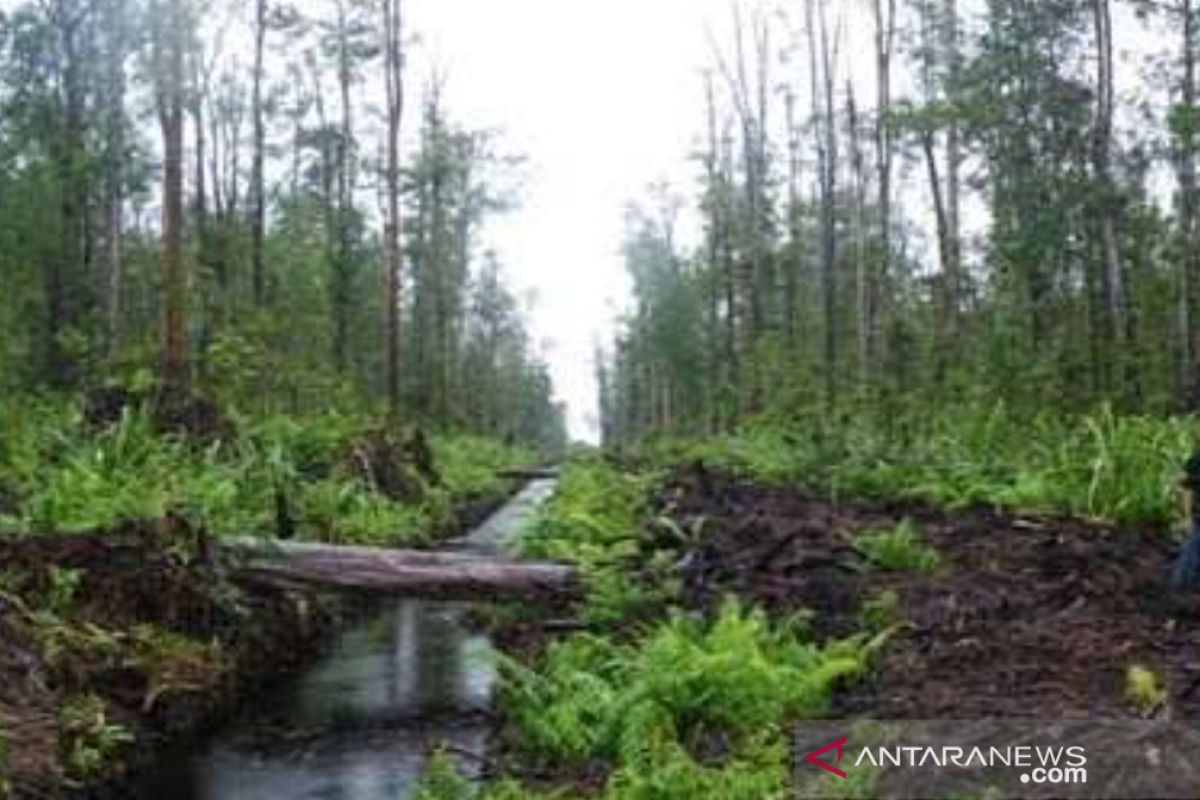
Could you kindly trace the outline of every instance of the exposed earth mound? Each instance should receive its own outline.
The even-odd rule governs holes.
[[[953,513],[907,504],[835,503],[792,490],[757,487],[693,470],[680,475],[664,500],[668,514],[705,531],[684,566],[684,603],[707,608],[729,592],[749,598],[780,614],[807,608],[814,612],[813,625],[821,634],[842,635],[862,626],[864,617],[883,612],[899,623],[869,684],[852,688],[840,698],[841,713],[919,719],[1001,716],[1056,718],[1117,717],[1142,714],[1194,718],[1200,713],[1200,595],[1172,594],[1166,581],[1177,545],[1165,530],[1150,528],[1123,530],[1076,518],[1005,514],[982,508]],[[862,531],[887,529],[911,519],[924,542],[938,551],[940,565],[929,573],[869,568],[854,539]],[[1166,696],[1149,707],[1131,701],[1127,686],[1130,669],[1140,667],[1159,677]]]

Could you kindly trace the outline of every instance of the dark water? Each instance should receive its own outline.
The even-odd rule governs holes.
[[[490,705],[495,676],[489,641],[465,626],[466,605],[405,599],[392,603],[364,622],[345,630],[321,662],[269,697],[245,719],[200,748],[165,759],[160,773],[149,778],[140,791],[142,797],[169,800],[398,800],[411,796],[432,748],[447,744],[469,774],[478,763],[470,754],[482,754],[489,730],[485,713]],[[532,513],[553,492],[553,480],[535,481],[466,538],[465,546],[478,551],[501,549],[513,540]]]

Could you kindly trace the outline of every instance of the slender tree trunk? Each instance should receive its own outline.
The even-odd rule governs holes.
[[[163,212],[163,283],[164,341],[163,384],[169,392],[187,392],[189,379],[186,337],[186,268],[183,251],[183,132],[184,80],[183,28],[186,18],[182,0],[169,0],[165,6],[160,6],[158,54],[156,68],[159,72],[157,100],[164,155]]]
[[[746,209],[744,223],[746,234],[746,251],[739,260],[739,281],[745,309],[742,322],[741,364],[748,370],[748,408],[753,413],[762,407],[762,382],[759,343],[764,327],[763,298],[761,288],[766,267],[766,245],[764,241],[764,217],[766,213],[765,182],[766,92],[766,41],[758,19],[753,22],[757,75],[752,86],[747,62],[742,21],[738,8],[734,5],[735,47],[735,72],[726,71],[741,126]]]
[[[837,181],[837,140],[834,89],[836,79],[834,72],[834,46],[830,40],[824,0],[808,0],[806,7],[813,89],[814,116],[818,123],[816,133],[818,166],[820,174],[821,234],[821,273],[824,339],[823,348],[825,403],[830,410],[836,406],[837,394],[836,264],[837,258],[836,203]]]
[[[947,322],[953,336],[957,336],[959,308],[966,288],[962,262],[961,203],[961,175],[962,155],[961,134],[957,113],[950,113],[946,126],[946,175],[945,206],[947,234],[947,260],[944,265],[950,270],[946,273],[951,301]],[[942,47],[946,64],[946,84],[945,93],[950,99],[956,95],[961,67],[961,57],[957,0],[944,0],[942,27]]]
[[[874,360],[885,346],[883,339],[884,321],[889,311],[884,307],[888,294],[887,288],[891,277],[892,225],[892,193],[893,133],[889,118],[891,106],[891,67],[894,50],[897,8],[895,0],[874,0],[873,7],[875,24],[877,99],[876,103],[875,154],[878,197],[879,233],[879,267],[870,294],[868,355]]]
[[[1195,121],[1189,116],[1176,134],[1176,168],[1179,196],[1179,212],[1180,244],[1178,306],[1180,334],[1180,371],[1179,384],[1184,406],[1193,410],[1200,410],[1200,331],[1195,323],[1195,315],[1200,305],[1200,198],[1197,191],[1197,135]],[[1196,67],[1197,10],[1194,0],[1180,0],[1178,9],[1182,36],[1181,51],[1180,105],[1189,115],[1194,115],[1198,101]]]
[[[722,353],[720,308],[721,230],[721,192],[719,172],[719,150],[715,93],[712,73],[705,75],[707,123],[707,148],[704,158],[706,183],[704,206],[706,217],[706,241],[709,279],[706,293],[708,322],[707,327],[708,340],[707,345],[708,389],[706,393],[707,413],[706,427],[710,434],[721,430],[721,417],[718,396],[722,373]]]
[[[871,333],[874,323],[872,317],[871,294],[877,277],[869,264],[867,241],[868,237],[866,187],[866,161],[860,142],[860,124],[852,83],[847,82],[846,101],[850,155],[853,181],[854,213],[853,221],[856,305],[857,317],[856,331],[858,356],[858,381],[860,389],[866,389],[870,382],[872,357],[871,346]]]
[[[262,86],[264,75],[264,52],[267,22],[267,0],[256,0],[255,13],[255,47],[252,109],[254,142],[253,146],[252,177],[253,206],[252,211],[252,275],[254,303],[260,307],[266,302],[266,285],[264,260],[265,210],[266,205],[264,167],[265,153],[265,130]]]
[[[345,371],[349,364],[349,333],[352,310],[354,261],[352,231],[354,216],[354,192],[356,181],[356,149],[352,97],[353,77],[349,22],[345,2],[338,2],[338,80],[340,103],[340,133],[338,137],[336,174],[337,194],[334,233],[334,244],[335,359],[340,370]]]
[[[940,383],[945,375],[951,343],[953,324],[951,320],[954,315],[957,302],[953,276],[954,250],[952,222],[941,179],[933,129],[926,129],[921,132],[921,142],[927,169],[929,187],[934,206],[941,279],[935,299],[936,305],[934,338],[935,342],[934,367],[935,380]]]
[[[105,116],[105,147],[106,155],[104,168],[105,192],[106,247],[105,251],[106,293],[107,352],[110,358],[116,354],[120,343],[121,300],[123,277],[123,178],[125,123],[124,103],[126,82],[125,63],[126,51],[125,18],[125,0],[111,0],[107,10],[107,68],[106,81],[108,93]]]
[[[794,366],[798,355],[799,327],[798,314],[800,276],[803,268],[803,251],[801,241],[801,212],[799,195],[801,134],[795,108],[796,98],[794,93],[790,91],[785,95],[788,138],[788,200],[787,204],[789,249],[789,257],[786,262],[783,288],[784,296],[784,323],[786,350],[789,366]]]
[[[386,172],[387,194],[387,217],[385,229],[385,244],[387,260],[386,313],[387,321],[386,360],[386,383],[389,411],[398,417],[401,409],[400,362],[400,327],[402,272],[400,191],[400,137],[404,103],[403,69],[404,62],[401,0],[383,0],[385,76],[387,111]]]
[[[60,127],[56,132],[53,145],[59,204],[59,248],[46,275],[47,317],[46,342],[47,374],[53,386],[65,389],[76,380],[78,367],[73,356],[64,345],[64,336],[79,320],[83,306],[82,289],[87,247],[88,180],[86,175],[84,125],[85,100],[81,59],[82,29],[89,8],[66,0],[56,0],[52,10],[57,37],[57,56],[60,60],[60,85],[58,91],[58,109],[61,115]]]
[[[1123,341],[1126,330],[1126,304],[1125,271],[1122,265],[1117,230],[1118,194],[1111,172],[1112,127],[1114,99],[1113,74],[1113,49],[1111,27],[1111,10],[1108,0],[1092,0],[1092,4],[1097,61],[1096,90],[1097,98],[1093,136],[1093,165],[1099,189],[1099,211],[1100,241],[1104,272],[1106,315],[1105,331],[1109,347],[1109,360],[1116,363],[1116,372],[1121,382],[1119,394],[1128,396],[1133,387]]]

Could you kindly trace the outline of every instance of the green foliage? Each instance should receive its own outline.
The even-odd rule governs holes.
[[[88,780],[101,774],[108,765],[111,759],[133,742],[133,736],[125,727],[109,720],[107,707],[104,700],[92,693],[73,698],[64,705],[59,716],[60,745],[64,762],[71,777],[78,780]]]
[[[900,596],[894,589],[885,589],[864,600],[859,611],[859,619],[867,630],[883,630],[901,622],[903,615]]]
[[[829,424],[815,415],[795,415],[745,426],[738,434],[697,441],[663,440],[646,445],[645,454],[656,463],[667,465],[701,459],[712,466],[768,483],[803,485],[838,496],[918,499],[954,509],[980,503],[1002,507],[1075,513],[1122,522],[1169,522],[1177,512],[1174,494],[1181,464],[1200,436],[1195,423],[1189,419],[1117,414],[1107,406],[1090,415],[1021,414],[1000,403],[990,406],[970,405],[933,414],[924,411],[880,416],[869,412],[845,417],[839,424]]]
[[[63,616],[68,612],[76,597],[84,575],[82,570],[61,568],[52,564],[47,571],[49,580],[45,607],[49,612],[57,616]]]
[[[923,543],[918,530],[912,520],[905,518],[891,530],[863,532],[854,538],[854,545],[872,567],[888,570],[901,570],[927,572],[935,570],[941,561],[937,551]]]
[[[15,402],[0,408],[10,433],[0,444],[0,490],[7,486],[17,500],[12,508],[0,503],[0,530],[11,532],[69,532],[102,528],[124,519],[159,518],[170,512],[182,515],[218,534],[274,534],[277,493],[283,493],[300,536],[331,541],[388,544],[420,541],[451,521],[453,504],[500,494],[505,488],[494,472],[529,464],[534,458],[529,451],[475,436],[437,436],[433,441],[434,458],[443,478],[442,487],[428,487],[419,501],[403,503],[384,496],[354,474],[347,455],[353,442],[374,426],[371,418],[335,412],[308,418],[278,416],[239,420],[240,437],[201,446],[157,434],[146,414],[127,412],[117,424],[100,431],[90,429],[76,406],[68,404]]]
[[[416,800],[469,800],[473,794],[471,784],[458,773],[453,762],[446,752],[439,749],[432,754],[421,777],[414,796]]]
[[[1150,713],[1161,707],[1167,700],[1168,694],[1159,677],[1155,672],[1141,665],[1132,665],[1127,670],[1125,676],[1125,697],[1135,708],[1144,713]]]
[[[415,543],[426,540],[432,533],[434,518],[427,505],[408,505],[394,501],[375,492],[367,491],[356,481],[330,479],[302,485],[300,492],[300,510],[305,524],[317,539],[334,543],[355,543],[379,545],[401,543]]]
[[[648,478],[618,470],[595,454],[572,460],[563,467],[554,496],[544,507],[522,539],[522,551],[529,556],[568,560],[586,565],[632,552],[647,505]]]
[[[719,764],[703,764],[677,742],[652,743],[642,761],[624,765],[613,774],[603,796],[605,800],[693,800],[697,798],[719,798],[731,800],[757,800],[781,796],[787,791],[789,758],[786,737],[762,735]]]
[[[538,461],[536,455],[530,449],[517,445],[509,445],[488,437],[462,434],[453,436],[440,435],[433,437],[431,444],[444,489],[455,499],[498,497],[505,489],[505,482],[497,473],[506,470],[527,467]]]
[[[867,648],[859,641],[836,643],[823,648],[802,640],[794,626],[771,626],[761,612],[745,610],[730,599],[711,625],[676,614],[634,643],[622,644],[586,633],[552,644],[537,672],[504,660],[501,705],[520,733],[519,745],[535,758],[579,766],[595,759],[634,770],[660,764],[657,757],[677,746],[693,745],[714,732],[730,737],[738,754],[755,750],[764,731],[783,737],[780,727],[787,717],[818,717],[827,712],[830,694],[835,682],[861,673]]]
[[[520,543],[525,556],[573,562],[581,568],[588,591],[585,615],[589,622],[607,624],[627,618],[639,610],[661,605],[677,592],[679,584],[668,575],[669,564],[657,560],[632,562],[639,552],[640,530],[647,511],[649,492],[655,477],[622,472],[595,455],[584,455],[571,460],[563,467],[555,495],[540,511]]]

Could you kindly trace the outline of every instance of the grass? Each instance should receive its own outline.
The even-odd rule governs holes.
[[[578,565],[584,577],[588,598],[583,615],[589,623],[610,624],[636,615],[643,610],[661,606],[675,594],[677,585],[668,573],[669,564],[660,559],[645,559],[642,524],[648,511],[648,498],[655,476],[629,474],[619,470],[594,454],[572,459],[564,466],[555,495],[539,512],[521,540],[522,554],[528,557],[567,561]]]
[[[277,489],[286,493],[300,537],[332,541],[380,544],[412,543],[451,521],[454,504],[499,494],[504,488],[495,471],[530,464],[536,457],[526,450],[474,436],[434,436],[431,445],[442,480],[440,487],[426,486],[420,501],[402,502],[384,496],[353,472],[346,454],[355,438],[373,428],[370,418],[334,413],[306,419],[283,417],[239,420],[237,440],[201,446],[157,435],[145,415],[130,412],[108,430],[90,430],[76,404],[45,403],[11,403],[0,408],[0,421],[8,434],[0,444],[0,533],[54,533],[99,529],[129,518],[159,518],[169,513],[180,514],[218,534],[269,534],[275,531]]]
[[[1188,418],[1117,414],[1106,406],[1089,415],[1071,416],[1048,412],[1026,414],[999,403],[991,407],[974,405],[936,413],[923,410],[884,419],[860,413],[833,420],[815,415],[756,421],[734,434],[698,440],[656,440],[641,447],[643,458],[663,468],[700,458],[714,467],[766,483],[802,486],[834,496],[921,500],[953,509],[980,503],[1005,508],[1066,512],[1124,523],[1168,523],[1178,515],[1174,493],[1183,461],[1200,440],[1200,428]]]
[[[864,558],[871,568],[899,571],[931,572],[940,565],[940,557],[937,551],[923,542],[915,524],[907,517],[890,530],[865,531],[856,536],[853,541],[854,547]]]

